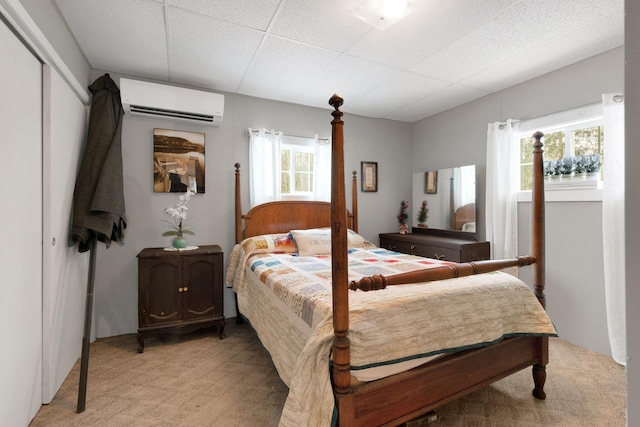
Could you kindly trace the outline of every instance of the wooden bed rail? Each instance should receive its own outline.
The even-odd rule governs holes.
[[[387,276],[377,275],[362,278],[358,281],[351,281],[348,288],[353,291],[360,290],[364,291],[379,290],[391,285],[415,284],[425,282],[449,279],[490,272],[510,267],[518,267],[530,265],[536,262],[536,258],[529,256],[521,256],[511,260],[484,260],[466,263],[454,263],[428,269],[419,270]]]

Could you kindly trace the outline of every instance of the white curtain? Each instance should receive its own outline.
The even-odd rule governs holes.
[[[603,239],[605,291],[609,338],[613,359],[622,365],[626,365],[625,281],[625,223],[624,219],[625,201],[625,164],[624,153],[625,149],[624,128],[624,98],[622,94],[603,94],[603,105],[605,141],[603,161],[603,203],[602,207],[603,221]]]
[[[315,134],[314,145],[314,183],[313,187],[314,195],[314,200],[325,201],[331,201],[331,142],[327,139],[321,139]]]
[[[476,185],[475,166],[472,165],[468,166],[464,166],[459,168],[460,172],[460,176],[459,180],[461,188],[459,189],[461,197],[460,206],[463,206],[470,203],[474,203],[476,200]],[[456,187],[456,193],[458,190]]]
[[[280,147],[282,136],[282,132],[276,132],[275,130],[257,129],[249,128],[249,152],[250,174],[250,203],[251,207],[271,201],[279,200],[280,196],[280,176],[278,167],[280,156]]]
[[[486,184],[486,239],[491,242],[491,251],[492,259],[508,259],[516,257],[518,249],[517,234],[517,194],[519,185],[518,160],[519,143],[518,138],[519,121],[510,119],[505,123],[497,122],[488,124],[487,141]],[[504,270],[517,276],[517,267]]]

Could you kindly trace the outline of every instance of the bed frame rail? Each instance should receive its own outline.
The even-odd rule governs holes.
[[[360,290],[365,291],[378,290],[386,288],[386,286],[419,283],[456,278],[495,271],[510,267],[520,267],[530,265],[536,262],[536,258],[529,256],[523,256],[510,260],[484,260],[466,263],[454,263],[428,269],[419,270],[387,276],[381,275],[376,275],[362,278],[358,281],[351,281],[348,288],[353,291]]]

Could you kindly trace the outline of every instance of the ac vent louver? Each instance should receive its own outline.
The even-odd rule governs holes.
[[[168,117],[180,119],[189,120],[199,121],[207,123],[212,123],[214,120],[214,116],[201,114],[180,112],[176,111],[172,111],[164,109],[153,108],[133,105],[130,105],[130,112],[133,114],[137,114],[154,116],[163,117]]]

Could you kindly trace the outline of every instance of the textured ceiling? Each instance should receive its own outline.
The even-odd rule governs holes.
[[[230,92],[328,109],[328,99],[334,92],[346,99],[342,111],[365,116],[413,122],[617,47],[624,44],[624,0],[416,0],[420,7],[403,20],[382,32],[349,14],[361,1],[345,0],[50,0],[56,5],[90,64],[95,69],[215,91]]]

